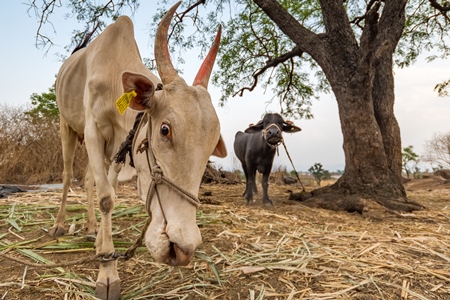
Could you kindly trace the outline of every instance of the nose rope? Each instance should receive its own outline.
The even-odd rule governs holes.
[[[159,194],[157,190],[157,185],[161,184],[165,184],[170,187],[176,192],[193,205],[197,208],[200,206],[200,201],[198,198],[182,188],[169,179],[165,177],[161,168],[157,163],[151,144],[152,126],[151,119],[148,119],[148,125],[147,138],[142,141],[138,147],[137,152],[141,152],[146,151],[146,156],[152,182],[150,184],[147,194],[145,206],[146,212],[151,216],[151,212],[150,208],[153,197],[156,194],[162,212],[165,220],[167,220],[164,214],[164,211],[161,204],[161,200]],[[141,119],[141,123],[138,129],[140,129],[143,123]]]
[[[282,142],[283,144],[283,138],[281,134],[281,140],[276,144],[271,144],[267,141],[266,136],[268,129],[273,126],[281,133],[282,131],[278,125],[274,123],[273,123],[271,124],[262,130],[262,132],[263,138],[267,145],[272,149],[276,149],[277,151],[277,155],[279,155],[279,151],[278,147]]]

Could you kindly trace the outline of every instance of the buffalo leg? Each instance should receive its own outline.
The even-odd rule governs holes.
[[[247,167],[245,163],[242,163],[242,168],[243,168],[246,180],[246,186],[243,194],[242,195],[242,196],[246,196],[247,195],[247,191],[249,186],[248,181],[249,175],[248,177]]]
[[[252,170],[252,168],[250,167],[248,167],[246,172],[247,176],[246,188],[245,197],[247,201],[247,206],[249,203],[250,205],[253,200],[253,191],[256,189],[254,188],[256,185],[255,180],[256,170]]]
[[[268,181],[270,173],[270,169],[269,168],[269,172],[264,172],[262,178],[262,184],[261,182],[263,193],[263,204],[266,205],[272,205],[273,207],[273,203],[270,199],[268,195]]]
[[[256,175],[257,173],[256,168],[253,172],[253,179],[251,188],[252,188],[253,193],[257,194],[258,191],[256,183]]]

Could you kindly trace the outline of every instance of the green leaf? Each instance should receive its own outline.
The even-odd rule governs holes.
[[[22,229],[17,223],[15,219],[12,219],[8,218],[7,220],[9,224],[15,228],[19,233],[20,231],[21,233]]]
[[[38,254],[28,249],[16,249],[16,251],[38,262],[45,264],[53,264],[54,262],[45,258]],[[64,269],[60,267],[55,268],[60,272],[63,273],[65,273]]]
[[[205,254],[207,253],[205,253],[197,251],[195,253],[195,257],[202,260],[206,261],[213,272],[218,281],[219,285],[221,285],[221,279],[218,271],[216,266],[210,257]]]

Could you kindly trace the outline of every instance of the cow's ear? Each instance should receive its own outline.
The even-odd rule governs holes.
[[[136,91],[136,96],[131,99],[130,104],[130,108],[140,111],[144,110],[149,107],[155,91],[154,85],[150,79],[140,74],[125,71],[122,75],[122,81],[125,94],[126,92]]]
[[[221,135],[220,136],[219,140],[212,154],[214,156],[216,156],[220,158],[223,158],[227,156],[227,152],[226,147]]]
[[[245,131],[245,133],[256,133],[262,131],[264,127],[263,126],[263,122],[261,119],[257,124],[253,125],[254,124],[250,124],[248,128]]]
[[[285,121],[283,124],[283,129],[282,127],[283,132],[292,133],[298,132],[302,129],[294,125],[292,121]]]

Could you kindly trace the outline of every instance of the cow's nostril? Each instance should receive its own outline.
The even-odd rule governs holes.
[[[194,254],[195,253],[186,253],[180,248],[179,248],[177,244],[171,242],[170,244],[169,255],[168,260],[165,262],[169,265],[176,266],[184,266],[188,264],[192,258]]]

